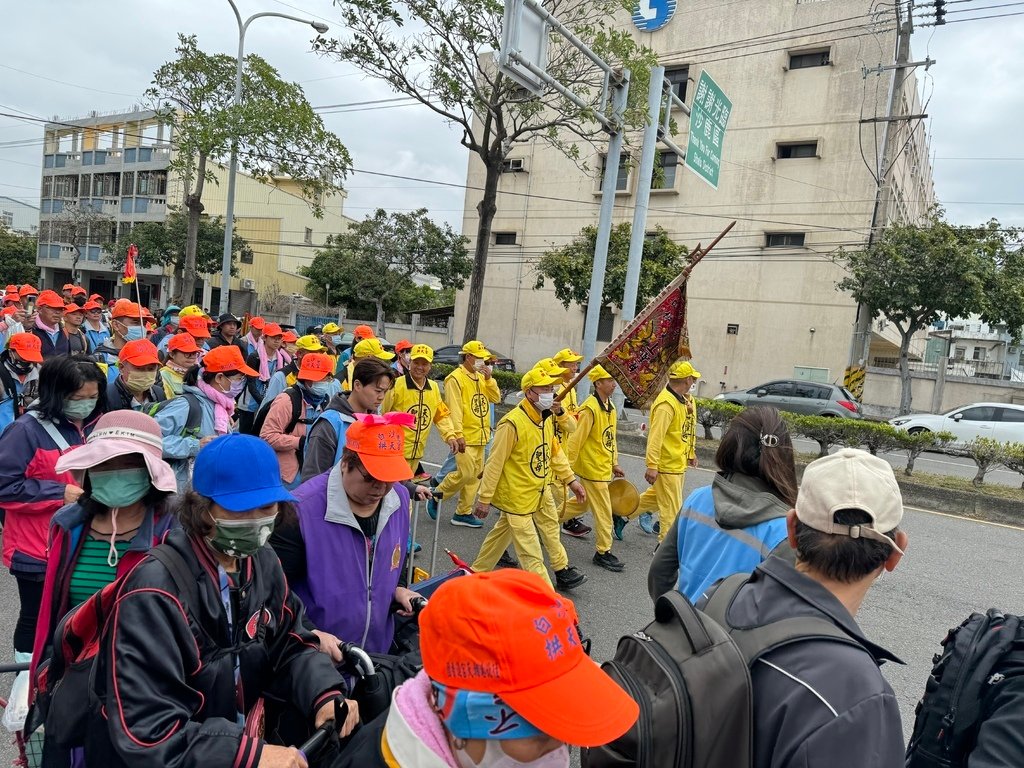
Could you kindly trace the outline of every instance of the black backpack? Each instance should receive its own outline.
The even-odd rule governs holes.
[[[202,420],[202,407],[197,396],[193,393],[189,392],[184,392],[179,396],[185,399],[188,405],[188,411],[185,425],[181,434],[182,437],[200,437],[201,424]],[[149,416],[154,417],[164,408],[177,399],[172,397],[172,399],[161,401],[152,406],[149,411]]]
[[[303,406],[302,395],[297,386],[291,386],[283,390],[291,397],[292,411],[289,422],[285,429],[285,433],[290,434],[303,417]],[[265,400],[261,404],[253,421],[251,434],[259,437],[273,401]]]
[[[640,716],[632,728],[620,738],[604,746],[582,751],[583,768],[607,768],[633,766],[644,768],[745,768],[753,765],[753,695],[749,667],[764,654],[791,643],[810,640],[829,640],[863,647],[826,618],[796,617],[753,628],[730,627],[725,617],[739,589],[747,582],[750,574],[737,574],[722,581],[703,610],[698,610],[675,589],[657,598],[654,621],[643,630],[620,638],[614,658],[601,666],[640,706]]]
[[[1024,625],[1020,617],[990,609],[986,614],[974,613],[958,627],[951,629],[942,643],[943,650],[934,656],[933,668],[927,681],[924,694],[917,706],[914,727],[906,755],[906,768],[960,768],[968,765],[968,759],[976,744],[977,735],[982,721],[982,709],[992,687],[1007,680],[996,668],[1014,651],[1024,652]]]

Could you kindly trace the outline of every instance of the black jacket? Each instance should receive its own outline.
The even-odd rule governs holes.
[[[41,354],[45,360],[57,356],[70,354],[71,350],[68,334],[61,328],[59,329],[56,344],[51,338],[49,334],[37,327],[33,327],[28,330],[40,339],[42,345]]]
[[[243,360],[248,356],[248,350],[247,345],[237,334],[234,339],[230,342],[223,338],[219,330],[213,332],[207,343],[210,350],[227,345],[234,345],[240,350]]]
[[[114,754],[102,764],[183,768],[215,766],[256,766],[259,762],[264,741],[246,736],[237,721],[238,701],[248,713],[261,695],[294,704],[311,722],[318,707],[345,691],[344,682],[327,655],[319,651],[316,638],[303,628],[303,606],[288,588],[277,557],[269,547],[262,547],[253,557],[241,560],[237,588],[230,590],[235,619],[231,636],[222,600],[217,565],[206,542],[175,529],[164,543],[181,554],[199,585],[199,605],[189,605],[163,564],[147,556],[126,578],[119,591],[116,608],[102,635],[96,677],[104,718],[89,733],[98,740],[87,749],[87,764],[93,765],[90,755]],[[239,667],[239,684],[234,683],[236,659]]]
[[[831,621],[862,647],[825,640],[813,640],[786,645],[761,657],[750,670],[754,695],[755,768],[798,768],[824,766],[831,768],[903,768],[905,747],[898,704],[894,692],[877,667],[886,660],[903,663],[889,652],[866,638],[849,612],[830,591],[778,557],[770,557],[755,569],[750,581],[740,589],[727,615],[732,626],[756,626],[795,616],[819,616]]]
[[[107,390],[107,411],[126,410],[134,409],[135,395],[127,386],[119,374],[113,381],[108,383]],[[155,383],[147,392],[147,402],[139,408],[146,413],[153,404],[166,400],[166,394],[162,385]]]
[[[988,686],[982,702],[981,721],[975,746],[968,760],[968,768],[1018,768],[1024,754],[1024,730],[1020,727],[1024,719],[1024,648],[1018,646],[997,665],[993,677],[997,674],[1004,675],[1002,680]]]

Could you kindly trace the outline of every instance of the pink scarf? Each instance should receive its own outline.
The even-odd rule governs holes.
[[[261,381],[268,381],[270,377],[269,363],[267,350],[261,338],[260,342],[255,345],[259,359],[259,377]],[[288,362],[283,351],[283,347],[276,352],[276,366],[275,371],[280,371]]]
[[[214,403],[215,408],[214,412],[215,430],[218,434],[228,434],[231,424],[230,420],[235,408],[235,401],[227,394],[208,384],[200,377],[197,383],[198,388]]]
[[[58,332],[58,326],[50,327],[42,323],[42,322],[38,315],[37,315],[35,319],[35,323],[36,327],[43,330],[49,334],[53,335]]]
[[[432,707],[431,683],[425,671],[421,670],[415,677],[401,685],[395,692],[394,704],[411,730],[423,745],[453,768],[457,768],[458,764],[452,754],[441,720]]]

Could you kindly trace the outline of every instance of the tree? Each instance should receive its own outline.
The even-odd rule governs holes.
[[[298,185],[315,215],[321,216],[324,198],[334,193],[351,166],[350,155],[339,139],[327,130],[297,84],[284,82],[266,61],[252,53],[244,58],[241,105],[233,106],[236,58],[222,54],[211,55],[198,50],[196,36],[178,35],[177,59],[158,68],[146,95],[162,118],[173,127],[174,150],[169,168],[182,180],[188,224],[181,295],[192,297],[197,273],[197,250],[204,185],[216,181],[211,165],[227,158],[233,144],[237,145],[238,168],[262,182],[286,176]]]
[[[171,210],[164,222],[138,222],[114,243],[104,246],[107,253],[106,260],[117,270],[123,269],[129,244],[134,243],[140,251],[135,266],[145,268],[159,265],[173,268],[174,284],[181,293],[174,299],[191,304],[193,294],[182,291],[187,249],[189,216],[179,210]],[[216,274],[221,272],[224,231],[224,220],[221,216],[213,217],[201,215],[198,222],[196,242],[195,269],[198,274]],[[240,253],[251,253],[251,249],[245,239],[233,230],[232,243],[232,275],[236,275],[235,260]]]
[[[533,289],[538,290],[544,287],[546,280],[550,280],[554,286],[556,296],[567,309],[571,304],[584,305],[588,302],[597,232],[596,227],[588,226],[569,245],[547,251],[540,259],[535,268],[538,276]],[[681,273],[685,266],[688,251],[686,247],[673,242],[663,228],[657,227],[652,236],[645,238],[642,254],[642,266],[637,295],[637,306],[642,307]],[[631,228],[629,223],[621,223],[611,230],[602,300],[602,306],[621,303],[624,294]]]
[[[547,72],[590,102],[585,110],[551,90],[536,98],[497,70],[494,52],[500,49],[503,3],[492,0],[336,0],[350,36],[343,40],[318,38],[313,48],[349,63],[431,109],[461,132],[461,144],[478,157],[485,170],[484,188],[479,203],[473,267],[465,329],[465,340],[476,338],[492,224],[497,208],[497,190],[503,162],[516,144],[537,139],[548,142],[579,163],[586,163],[578,142],[603,144],[603,132],[593,114],[595,108],[607,113],[607,105],[601,103],[602,74],[583,54],[554,35],[549,46]],[[638,44],[628,30],[614,28],[614,14],[632,10],[632,0],[549,0],[544,7],[608,62],[631,69],[630,106],[623,123],[634,128],[646,120],[646,98],[650,67],[657,62],[654,53]]]
[[[1012,270],[1017,268],[1020,255],[1007,252],[1008,241],[995,222],[980,228],[954,226],[943,220],[941,210],[936,210],[922,226],[897,224],[888,227],[875,243],[859,251],[840,250],[835,259],[850,273],[838,283],[838,288],[848,291],[876,317],[882,315],[896,327],[900,335],[899,366],[902,385],[899,414],[909,413],[912,400],[909,355],[911,340],[915,334],[943,317],[952,318],[981,314],[986,321],[994,323],[1024,318],[1024,306],[1020,302],[1021,287],[1011,290]]]
[[[40,269],[36,266],[37,238],[12,232],[0,224],[0,285],[6,285],[10,284],[19,285],[26,283],[34,285],[38,283]]]
[[[72,282],[79,283],[79,276],[77,267],[82,255],[82,247],[88,244],[107,244],[116,237],[117,225],[113,218],[99,211],[90,204],[81,205],[75,202],[66,202],[63,207],[51,220],[53,229],[51,237],[52,241],[69,243],[74,252],[72,263]]]
[[[361,307],[375,307],[377,331],[382,333],[386,311],[410,311],[424,307],[404,303],[412,296],[414,301],[422,301],[422,294],[416,290],[414,275],[435,277],[444,288],[460,289],[473,269],[465,247],[467,239],[453,231],[449,225],[439,225],[428,218],[426,208],[408,213],[390,213],[379,210],[342,234],[330,236],[324,248],[318,251],[312,263],[300,270],[309,280],[307,295],[315,301],[325,301],[329,284],[331,298],[337,303],[344,304],[352,314]]]

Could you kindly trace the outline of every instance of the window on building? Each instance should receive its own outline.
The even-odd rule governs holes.
[[[669,81],[676,96],[682,101],[686,101],[689,76],[689,71],[688,66],[673,68],[667,68],[665,74],[665,78]]]
[[[621,154],[619,161],[618,174],[616,184],[616,191],[624,191],[628,190],[629,173],[629,159],[627,154]],[[601,173],[599,183],[599,189],[603,184],[607,163],[607,155],[602,155],[601,160]]]
[[[515,245],[517,241],[517,232],[495,232],[495,245]]]
[[[663,151],[659,153],[658,163],[655,167],[651,182],[651,189],[674,189],[676,180],[676,171],[678,164],[678,157],[673,151]]]
[[[4,227],[8,229],[13,229],[13,212],[8,211],[4,210],[5,211],[0,211],[0,223]]]
[[[53,196],[60,198],[78,198],[79,178],[77,174],[71,175],[61,175],[53,177]]]
[[[986,358],[986,349],[982,347],[973,347],[972,359],[976,361],[984,361]]]
[[[525,167],[523,158],[510,158],[503,161],[501,171],[503,173],[520,173],[525,171]]]
[[[738,335],[739,329],[740,328],[739,324],[727,324],[727,332],[726,330],[727,335]]]
[[[311,228],[307,227],[304,230],[304,242],[309,245],[312,245],[313,231]]]
[[[614,315],[611,307],[603,306],[601,310],[598,321],[597,340],[609,342],[613,339],[614,323]]]
[[[797,69],[827,66],[831,63],[830,58],[830,49],[810,51],[803,51],[791,53],[789,59],[789,69]]]
[[[818,156],[817,141],[810,141],[808,142],[803,142],[781,143],[777,144],[777,159],[813,158]]]
[[[804,246],[805,240],[805,233],[766,233],[766,247],[800,247]]]
[[[52,197],[53,185],[54,176],[44,176],[42,182],[42,192],[41,196],[44,198],[48,198]]]
[[[137,175],[137,195],[159,196],[166,195],[167,175],[166,171],[159,170],[157,171],[139,171]]]
[[[249,264],[254,264],[254,254],[253,249],[247,246],[242,248],[239,255],[239,258],[242,263]]]
[[[120,195],[120,191],[121,173],[97,173],[92,176],[92,196],[97,197],[115,197]]]

